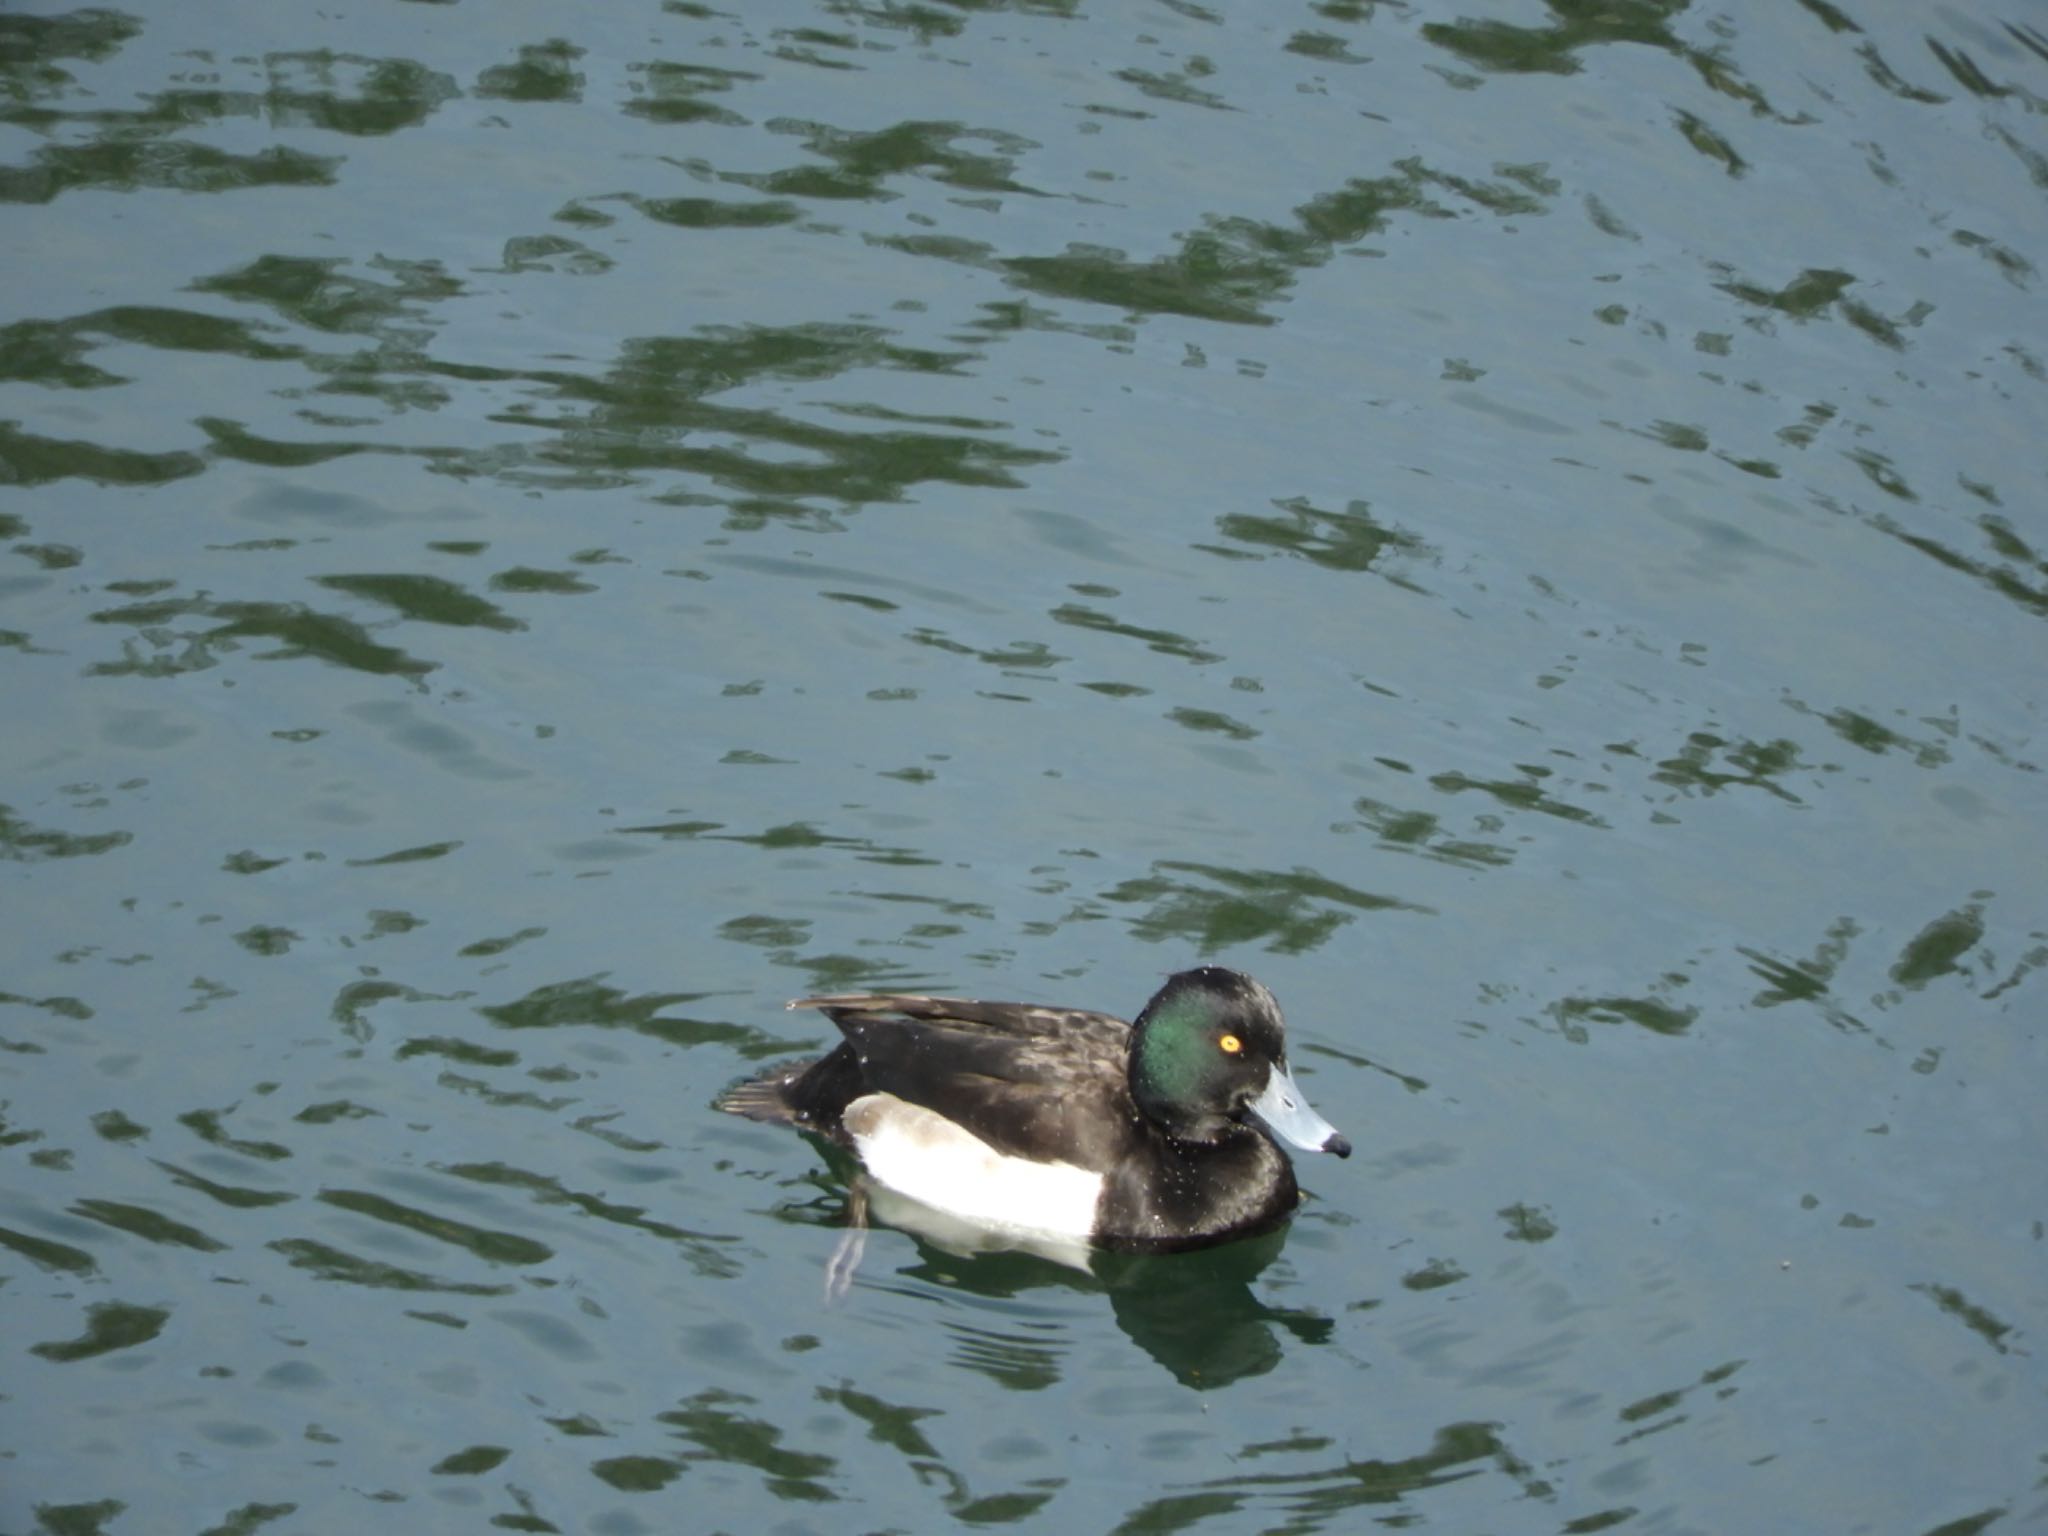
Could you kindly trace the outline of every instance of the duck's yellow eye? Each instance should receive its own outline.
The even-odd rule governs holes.
[[[1227,1054],[1236,1055],[1243,1049],[1243,1044],[1240,1038],[1233,1034],[1226,1033],[1219,1038],[1218,1043],[1220,1049]]]

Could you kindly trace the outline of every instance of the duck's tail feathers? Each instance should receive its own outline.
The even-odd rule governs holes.
[[[814,1061],[799,1061],[779,1065],[756,1077],[742,1081],[728,1088],[715,1102],[717,1109],[770,1124],[794,1125],[803,1123],[804,1117],[798,1105],[792,1101],[791,1091],[812,1065]]]

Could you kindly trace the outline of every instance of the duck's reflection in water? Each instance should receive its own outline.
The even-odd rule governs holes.
[[[1321,1344],[1333,1334],[1332,1320],[1311,1311],[1270,1306],[1253,1295],[1252,1284],[1279,1256],[1289,1235],[1286,1225],[1259,1236],[1187,1252],[1152,1254],[1109,1251],[1074,1241],[996,1233],[956,1220],[857,1177],[849,1190],[850,1215],[903,1231],[916,1243],[916,1260],[897,1269],[899,1277],[993,1301],[1013,1301],[1047,1288],[1107,1297],[1118,1325],[1127,1336],[1184,1385],[1208,1389],[1273,1370],[1284,1358],[1286,1337],[1306,1345]],[[1057,1321],[1049,1315],[1022,1330],[969,1328],[978,1343],[967,1362],[1014,1387],[1031,1390],[1058,1380]],[[827,1283],[841,1294],[855,1281],[866,1229],[851,1226],[833,1259]],[[869,1283],[888,1283],[871,1272]]]

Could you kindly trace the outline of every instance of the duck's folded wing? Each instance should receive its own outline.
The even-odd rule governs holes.
[[[1004,1154],[1040,1161],[1059,1161],[1098,1171],[1113,1165],[1137,1130],[1127,1082],[1128,1025],[1108,1015],[956,999],[848,996],[804,1000],[828,1013],[855,1049],[863,1087],[938,1112]]]

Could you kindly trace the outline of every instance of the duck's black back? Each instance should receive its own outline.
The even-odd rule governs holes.
[[[887,1093],[943,1115],[1007,1155],[1105,1170],[1129,1151],[1140,1120],[1126,1083],[1130,1026],[1118,1018],[1093,1012],[908,994],[809,998],[790,1006],[818,1006],[839,1027],[846,1039],[823,1058],[785,1066],[728,1091],[720,1107],[752,1118],[796,1125],[845,1141],[841,1118],[848,1104],[867,1093]]]

